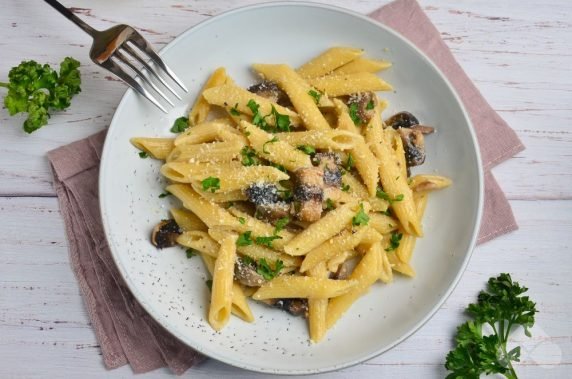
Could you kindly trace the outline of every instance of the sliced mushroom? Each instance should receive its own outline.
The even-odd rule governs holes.
[[[174,246],[178,237],[183,233],[179,226],[173,218],[168,220],[163,220],[158,224],[153,229],[151,237],[151,241],[153,245],[160,249]]]
[[[423,133],[419,129],[407,128],[399,128],[398,131],[402,140],[404,148],[407,167],[412,167],[417,166],[423,164],[425,160],[424,141]]]
[[[290,106],[291,104],[289,98],[285,92],[281,90],[275,82],[269,81],[264,81],[248,88],[248,91],[271,100],[273,102],[283,106]]]
[[[269,305],[286,311],[292,315],[297,316],[302,316],[306,318],[308,317],[308,304],[307,299],[299,298],[295,298],[291,299],[272,299],[261,301]]]
[[[322,210],[324,179],[324,172],[318,167],[305,167],[297,169],[294,173],[296,182],[293,195],[295,200],[299,205],[297,216],[300,220],[312,222],[319,220],[321,216]]]
[[[313,160],[323,171],[323,181],[325,186],[341,187],[342,178],[342,174],[341,170],[339,166],[341,164],[340,157],[336,154],[332,152],[327,152],[323,153],[319,153],[315,154]]]
[[[234,278],[242,284],[249,287],[259,287],[266,282],[263,276],[259,274],[253,266],[247,263],[245,263],[243,259],[237,259],[235,264],[234,271]]]
[[[375,114],[375,106],[377,106],[377,96],[372,92],[361,92],[359,93],[351,94],[348,99],[347,104],[351,109],[352,104],[357,104],[356,114],[359,118],[362,124],[367,124]]]
[[[256,215],[260,218],[270,221],[276,220],[287,216],[290,214],[291,204],[280,199],[279,191],[276,185],[269,183],[254,183],[245,190],[245,193],[249,201],[256,205]]]
[[[350,261],[345,261],[344,263],[340,264],[337,271],[331,275],[331,279],[342,280],[347,279],[351,274],[354,267],[355,267],[355,263]]]
[[[396,114],[385,121],[386,125],[391,127],[395,129],[404,128],[410,128],[414,126],[419,124],[418,120],[412,113],[405,111]]]

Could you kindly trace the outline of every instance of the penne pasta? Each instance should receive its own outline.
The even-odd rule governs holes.
[[[363,140],[362,136],[343,130],[332,130],[322,131],[315,130],[311,131],[286,133],[280,133],[276,135],[279,141],[284,141],[293,146],[307,145],[319,149],[346,150],[352,149],[359,145]]]
[[[166,159],[167,162],[187,162],[191,163],[206,162],[214,163],[219,162],[228,163],[240,156],[240,152],[245,145],[241,140],[234,140],[233,141],[221,142],[215,142],[199,144],[185,144],[174,147],[169,154]]]
[[[338,75],[343,74],[352,74],[356,73],[365,72],[375,73],[379,71],[387,69],[392,66],[391,62],[384,60],[367,59],[367,58],[358,57],[346,64],[334,70],[334,74]]]
[[[214,330],[219,331],[228,323],[230,316],[232,307],[234,266],[236,257],[236,244],[237,236],[229,233],[222,242],[214,265],[213,274],[211,296],[211,303],[209,308],[208,317],[209,324],[213,327]]]
[[[152,138],[139,137],[133,138],[130,141],[135,147],[144,152],[148,154],[153,158],[161,160],[165,160],[173,148],[174,146],[174,139],[170,138]]]
[[[170,212],[173,218],[179,226],[183,231],[206,231],[208,228],[200,218],[190,211],[182,208],[171,208]]]
[[[310,297],[308,300],[308,318],[310,335],[310,339],[314,342],[319,342],[325,336],[326,330],[326,320],[328,303],[328,299],[324,298],[314,298]],[[326,267],[325,263],[320,263],[310,270],[309,276],[324,279],[328,278],[329,273]]]
[[[218,86],[224,84],[228,78],[226,74],[226,70],[222,67],[216,69],[207,81],[201,90],[201,94],[197,98],[188,115],[189,123],[191,127],[199,124],[205,121],[207,117],[210,110],[210,105],[205,99],[203,95],[204,91],[210,88]]]
[[[347,292],[358,283],[354,280],[335,280],[323,278],[304,276],[285,275],[277,277],[261,286],[259,290],[251,297],[256,300],[291,298],[318,298],[325,299],[339,296]]]
[[[296,72],[303,78],[308,78],[319,77],[330,73],[336,69],[354,60],[363,54],[363,50],[354,48],[344,47],[335,47],[327,50],[318,56],[301,66]]]
[[[309,84],[331,97],[343,96],[361,92],[380,91],[389,91],[393,90],[392,86],[374,74],[365,72],[359,72],[361,73],[343,74],[336,74],[313,78],[308,79]]]

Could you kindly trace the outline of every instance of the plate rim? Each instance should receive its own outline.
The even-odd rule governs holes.
[[[341,13],[356,18],[380,28],[393,35],[418,53],[425,62],[434,70],[449,89],[458,105],[467,124],[472,146],[476,159],[477,179],[477,210],[473,222],[474,224],[468,248],[460,268],[450,285],[426,314],[405,333],[393,342],[359,358],[336,365],[306,369],[271,369],[248,364],[217,353],[216,349],[193,346],[192,341],[176,334],[177,328],[157,312],[148,304],[140,299],[144,298],[127,274],[128,270],[124,267],[115,251],[119,249],[111,241],[111,228],[107,220],[107,198],[103,189],[107,178],[106,162],[111,150],[110,137],[119,126],[115,126],[117,117],[121,114],[128,98],[135,95],[134,90],[127,88],[116,109],[109,125],[101,156],[98,185],[99,199],[99,209],[105,236],[114,262],[131,293],[148,314],[171,334],[181,342],[204,355],[235,367],[255,372],[270,374],[293,375],[304,375],[330,372],[357,365],[389,351],[413,335],[433,317],[449,297],[458,285],[470,261],[476,245],[484,204],[484,174],[479,146],[474,127],[463,103],[456,90],[448,79],[431,59],[420,49],[406,38],[391,28],[366,15],[345,8],[327,4],[302,1],[277,1],[268,3],[254,4],[238,7],[222,12],[191,26],[181,33],[158,52],[160,56],[172,48],[188,35],[199,29],[228,16],[261,8],[284,7],[304,7],[319,8]]]

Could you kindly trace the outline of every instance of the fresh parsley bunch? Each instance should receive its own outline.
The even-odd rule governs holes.
[[[80,63],[71,57],[66,57],[60,64],[59,74],[47,64],[41,65],[34,61],[24,61],[17,66],[12,68],[9,73],[9,83],[0,82],[0,87],[8,88],[8,92],[4,99],[4,104],[11,116],[23,112],[27,112],[28,116],[23,125],[24,130],[28,133],[32,133],[47,123],[50,116],[49,111],[66,109],[70,105],[72,97],[81,91],[81,81],[79,69]]]
[[[520,345],[507,352],[507,341],[513,327],[522,326],[526,335],[530,337],[529,328],[533,327],[536,310],[535,305],[527,296],[522,296],[528,289],[513,281],[509,274],[504,273],[497,277],[489,279],[487,291],[480,291],[477,303],[468,305],[467,311],[474,319],[459,326],[455,340],[457,344],[456,348],[447,354],[445,367],[451,372],[446,379],[478,379],[482,373],[489,374],[499,373],[510,379],[518,378],[511,362],[518,362],[520,358]],[[483,327],[486,323],[492,328],[493,334],[483,336]]]

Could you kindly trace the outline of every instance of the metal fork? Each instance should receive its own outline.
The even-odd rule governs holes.
[[[177,93],[167,82],[136,50],[137,49],[149,58],[162,72],[167,74],[176,84],[186,92],[189,92],[182,82],[162,60],[147,41],[132,27],[122,24],[103,31],[96,30],[84,22],[56,0],[44,0],[59,12],[78,26],[93,38],[93,42],[90,52],[90,57],[94,63],[108,70],[121,79],[132,88],[150,101],[165,113],[168,112],[153,95],[119,64],[121,64],[132,71],[148,86],[173,107],[174,103],[139,69],[134,65],[129,56],[140,63],[144,69],[148,72],[173,94],[177,99],[182,100]]]

